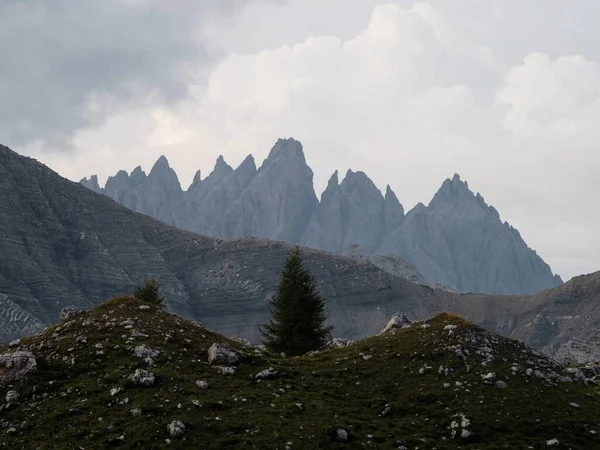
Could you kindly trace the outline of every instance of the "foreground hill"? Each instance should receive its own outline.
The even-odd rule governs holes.
[[[391,255],[406,260],[417,269],[410,276],[423,276],[429,282],[463,292],[476,292],[496,294],[533,294],[563,283],[537,253],[528,247],[516,229],[501,220],[497,210],[487,205],[482,196],[474,193],[458,175],[446,180],[427,206],[420,204],[406,214],[396,195],[388,185],[385,197],[365,173],[348,171],[340,183],[336,170],[318,201],[313,184],[313,170],[308,166],[301,143],[291,138],[278,140],[261,166],[257,167],[251,154],[235,170],[219,157],[212,173],[203,180],[198,170],[193,182],[186,191],[182,189],[176,174],[162,155],[147,175],[139,166],[129,174],[122,169],[101,188],[96,177],[81,180],[82,184],[98,193],[102,193],[133,210],[180,228],[207,235],[225,238],[252,236],[305,245],[309,247],[340,254],[352,246],[358,246],[366,256]]]
[[[0,342],[5,342],[57,322],[62,307],[88,308],[104,300],[131,292],[134,285],[149,275],[158,277],[169,302],[169,310],[181,316],[202,321],[210,328],[227,335],[256,340],[258,326],[268,319],[268,300],[274,291],[289,248],[287,244],[259,239],[216,239],[177,229],[144,215],[135,213],[108,198],[61,177],[43,165],[0,146],[0,293]],[[336,336],[351,338],[369,335],[379,331],[391,314],[399,310],[407,313],[410,318],[424,318],[443,311],[455,312],[494,331],[520,339],[549,353],[580,360],[600,358],[600,309],[600,274],[581,277],[558,287],[533,296],[512,297],[457,294],[413,283],[379,268],[368,260],[306,249],[304,255],[306,265],[315,275],[322,293],[328,298],[327,315]]]
[[[7,448],[103,449],[108,448],[158,448],[170,442],[172,448],[226,449],[231,448],[329,449],[336,448],[426,448],[449,449],[547,448],[592,449],[600,445],[596,431],[600,429],[600,397],[591,382],[584,386],[582,372],[563,372],[561,366],[519,343],[488,332],[448,313],[350,345],[298,358],[273,357],[205,329],[202,325],[172,315],[134,298],[120,298],[105,303],[86,313],[69,311],[62,322],[1,352],[0,365],[15,355],[25,364],[1,368],[0,381],[6,399],[1,399],[0,443]]]

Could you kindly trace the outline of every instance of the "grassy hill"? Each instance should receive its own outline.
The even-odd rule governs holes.
[[[595,387],[568,381],[557,364],[517,342],[494,335],[455,316],[444,314],[390,333],[366,339],[344,348],[331,349],[298,358],[272,357],[133,298],[120,298],[108,302],[1,350],[2,354],[28,350],[36,356],[37,370],[18,382],[3,382],[0,417],[0,446],[27,449],[182,448],[205,449],[249,448],[282,449],[392,448],[425,449],[454,449],[545,448],[557,438],[556,448],[587,449],[600,448],[600,397]],[[214,343],[224,344],[238,355],[233,374],[223,374],[222,365],[208,363],[209,350]],[[259,380],[255,375],[270,367],[286,376]],[[186,427],[182,436],[172,436],[167,426],[178,420]],[[208,389],[199,386],[199,381],[208,382]],[[0,378],[11,370],[5,367]]]

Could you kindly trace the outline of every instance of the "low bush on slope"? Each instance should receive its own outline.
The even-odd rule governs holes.
[[[212,449],[242,448],[291,449],[379,448],[437,449],[560,448],[583,449],[600,448],[596,430],[600,431],[600,398],[594,387],[567,379],[557,364],[517,342],[497,336],[448,313],[352,345],[294,358],[281,358],[263,354],[257,349],[214,333],[136,298],[120,298],[105,303],[90,311],[68,313],[60,324],[2,350],[0,358],[31,351],[38,366],[20,380],[12,380],[16,365],[0,371],[3,391],[0,418],[0,445],[12,448],[34,449],[175,448]]]

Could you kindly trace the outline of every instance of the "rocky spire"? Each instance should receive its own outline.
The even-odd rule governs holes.
[[[200,185],[202,183],[201,172],[200,170],[197,170],[193,178],[193,180],[188,189],[188,192],[197,189]]]
[[[241,195],[238,201],[231,207],[227,217],[227,228],[234,236],[255,236],[297,243],[304,233],[315,207],[318,202],[313,187],[313,173],[306,163],[301,143],[293,139],[279,139],[270,151],[269,155]]]
[[[263,164],[265,168],[271,164],[275,164],[279,160],[283,158],[287,159],[289,161],[295,160],[302,165],[306,165],[306,161],[302,145],[300,142],[292,138],[283,139],[281,137],[272,148],[268,157]]]
[[[390,233],[400,226],[401,223],[404,219],[404,209],[397,197],[389,185],[387,185],[384,200],[384,229],[385,233]]]
[[[147,177],[145,173],[140,166],[137,166],[132,172],[130,176],[130,184],[133,186],[138,186],[142,184],[147,178]]]
[[[90,179],[86,178],[81,179],[79,183],[91,190],[97,193],[103,193],[103,189],[99,186],[97,174],[96,176],[95,174],[90,177]]]

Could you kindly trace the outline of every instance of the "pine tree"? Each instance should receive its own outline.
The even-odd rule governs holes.
[[[271,300],[271,319],[260,331],[263,337],[263,343],[268,350],[278,353],[282,352],[290,356],[302,355],[310,351],[319,349],[325,346],[333,327],[325,327],[325,300],[319,295],[313,274],[303,266],[300,248],[296,246],[291,252],[286,261],[281,277],[276,294]]]
[[[159,282],[154,278],[148,278],[141,284],[136,285],[133,292],[133,296],[138,299],[147,302],[152,303],[160,307],[165,307],[164,299],[160,293]]]

